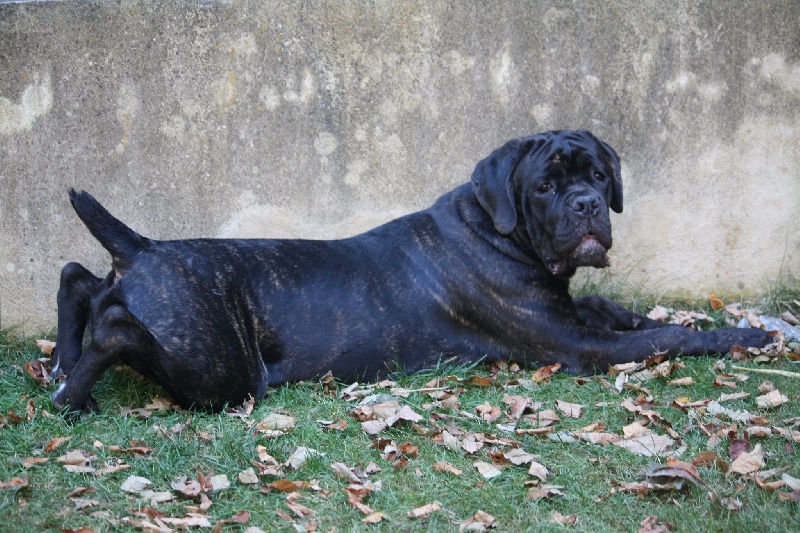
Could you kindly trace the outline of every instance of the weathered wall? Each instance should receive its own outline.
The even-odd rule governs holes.
[[[800,1],[716,2],[615,0],[594,3],[514,0],[506,2],[318,1],[205,1],[193,2],[79,2],[0,5],[0,322],[4,328],[24,321],[24,330],[52,329],[59,268],[74,259],[101,273],[109,267],[109,258],[73,215],[66,198],[67,187],[86,188],[136,230],[158,239],[198,236],[344,236],[399,214],[430,205],[439,194],[467,180],[474,163],[509,138],[548,129],[590,128],[617,149],[624,161],[625,212],[614,217],[613,275],[653,291],[727,292],[758,291],[782,272],[798,275],[800,178]]]

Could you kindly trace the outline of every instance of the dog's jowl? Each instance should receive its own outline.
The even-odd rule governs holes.
[[[89,193],[70,191],[71,203],[82,221],[112,256],[112,271],[102,280],[75,262],[63,267],[58,295],[58,327],[53,376],[63,380],[51,397],[56,408],[97,409],[90,390],[105,370],[121,361],[162,386],[182,405],[216,410],[252,397],[262,398],[269,386],[321,376],[329,370],[341,380],[372,379],[399,369],[409,373],[447,360],[462,364],[478,361],[508,360],[523,364],[560,362],[567,371],[579,374],[605,370],[611,364],[644,359],[656,352],[691,355],[726,352],[734,345],[764,347],[772,338],[761,329],[728,329],[706,332],[659,324],[600,297],[571,299],[567,282],[579,266],[605,267],[612,242],[609,209],[621,213],[623,205],[619,158],[614,150],[587,131],[560,131],[512,140],[478,163],[469,182],[440,197],[433,206],[351,238],[336,241],[207,239],[158,241],[142,237],[111,215]],[[84,350],[82,343],[87,326],[92,338]]]

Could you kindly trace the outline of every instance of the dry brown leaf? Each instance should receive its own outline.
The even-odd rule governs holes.
[[[19,476],[6,481],[0,481],[0,490],[18,490],[23,488],[28,487],[28,481],[27,476]]]
[[[717,311],[725,306],[724,302],[719,298],[712,292],[708,296],[709,305],[713,311]]]
[[[751,452],[743,452],[732,462],[729,468],[729,473],[736,473],[746,475],[754,473],[765,466],[764,457],[764,452],[760,444],[756,444],[756,445]]]
[[[774,389],[766,394],[756,397],[756,401],[759,408],[768,409],[780,406],[789,401],[788,397],[780,393],[780,390]]]
[[[67,465],[72,465],[85,466],[94,461],[97,460],[97,456],[82,450],[74,449],[69,451],[57,459],[57,462]]]
[[[571,515],[563,515],[557,511],[553,511],[550,519],[550,523],[561,525],[575,525],[577,521],[577,516]]]
[[[478,412],[480,417],[485,421],[491,423],[497,420],[501,415],[501,411],[498,406],[493,406],[487,403],[485,403],[476,407],[476,411]]]
[[[717,375],[713,383],[713,386],[718,387],[723,387],[723,386],[731,388],[732,390],[736,390],[737,386],[735,382],[725,379],[725,375],[719,374],[721,375]]]
[[[533,501],[554,496],[564,496],[564,493],[562,492],[563,486],[551,485],[544,485],[540,486],[535,486],[530,488],[526,496],[526,501]]]
[[[250,485],[258,484],[259,480],[257,475],[252,467],[251,467],[239,472],[238,476],[239,482],[243,484]]]
[[[298,492],[294,492],[287,495],[286,498],[287,506],[297,517],[302,518],[313,516],[316,514],[314,510],[297,502],[298,499],[302,498],[302,494]]]
[[[478,510],[473,516],[459,523],[459,531],[483,531],[497,527],[496,518],[488,513],[481,510]]]
[[[503,457],[509,462],[517,466],[530,463],[534,460],[536,456],[527,452],[521,448],[515,448],[502,453]]]
[[[374,524],[379,523],[383,521],[385,517],[384,513],[380,512],[374,512],[368,515],[361,520],[362,523],[369,524]]]
[[[703,486],[706,484],[700,477],[697,468],[692,464],[682,461],[674,459],[668,459],[666,465],[652,464],[647,467],[645,471],[645,475],[648,481],[654,484],[663,485],[670,484],[679,490],[683,487],[683,481],[689,481],[699,486]]]
[[[343,463],[335,462],[330,465],[335,474],[340,478],[352,484],[358,484],[362,483],[367,480],[362,478],[354,471],[356,470]]]
[[[498,476],[502,473],[500,469],[489,463],[478,461],[472,464],[485,479],[491,479]]]
[[[41,464],[49,461],[49,458],[35,457],[28,457],[22,461],[22,466],[27,469],[39,464]]]
[[[547,380],[561,368],[561,363],[555,363],[555,364],[543,367],[541,367],[534,372],[531,379],[536,383],[540,383]]]
[[[318,424],[323,428],[338,431],[345,431],[348,426],[347,422],[343,419],[332,420],[334,421],[322,420],[317,420]]]
[[[284,464],[295,470],[299,470],[305,465],[309,458],[316,456],[320,457],[324,457],[325,453],[309,448],[301,446],[294,449]]]
[[[26,373],[41,387],[47,387],[51,382],[49,371],[40,360],[34,360],[24,363],[23,368]]]
[[[248,399],[244,401],[240,406],[230,407],[226,410],[226,414],[231,417],[238,418],[242,420],[246,420],[254,410],[255,400],[251,394]]]
[[[571,403],[560,400],[556,400],[555,406],[563,415],[567,417],[576,419],[580,417],[582,412],[583,406],[579,404]]]
[[[413,520],[426,518],[434,512],[441,510],[441,503],[437,501],[428,504],[421,507],[416,508],[408,512],[407,517]]]
[[[573,434],[575,438],[588,443],[605,445],[612,444],[622,440],[622,438],[615,434],[603,432],[574,432]]]
[[[714,465],[723,473],[727,472],[729,468],[729,464],[720,458],[716,452],[712,451],[703,451],[692,459],[692,464],[696,466],[707,467]]]
[[[38,348],[39,348],[42,354],[51,357],[53,353],[56,346],[55,342],[43,339],[39,339],[35,341]]]
[[[459,469],[450,463],[445,461],[438,461],[433,465],[433,469],[437,471],[451,473],[457,476],[461,476],[463,472],[461,469]]]
[[[164,523],[180,527],[198,527],[211,528],[212,525],[206,516],[199,514],[189,513],[182,518],[161,517],[160,521]]]
[[[130,476],[120,485],[120,490],[131,493],[140,493],[145,490],[153,484],[149,479],[143,477],[137,476]]]
[[[671,448],[675,441],[666,435],[649,434],[630,439],[622,439],[612,443],[617,446],[628,450],[636,454],[647,457],[656,456],[667,456],[672,452]]]
[[[272,431],[289,432],[295,428],[297,421],[295,417],[285,415],[277,413],[271,413],[265,417],[254,427],[255,431],[262,432]]]
[[[674,386],[690,386],[694,385],[693,377],[689,376],[681,378],[672,380],[666,383],[667,385]]]
[[[785,502],[800,503],[800,490],[794,490],[790,492],[779,492],[778,495],[780,500]]]
[[[542,482],[546,481],[547,476],[548,472],[547,468],[542,464],[535,461],[531,461],[529,469],[528,474],[539,479]]]
[[[735,497],[721,497],[713,492],[708,492],[708,499],[714,502],[725,509],[731,511],[740,511],[743,507],[743,503]]]
[[[49,453],[55,450],[65,443],[70,441],[74,436],[69,436],[67,437],[55,437],[50,440],[44,448],[44,453]]]
[[[661,522],[657,516],[648,516],[640,523],[640,527],[637,533],[667,533],[673,530],[674,526],[668,522]]]

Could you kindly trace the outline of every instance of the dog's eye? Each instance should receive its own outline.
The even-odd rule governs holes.
[[[553,186],[550,182],[546,182],[544,183],[538,187],[537,192],[541,194],[544,194],[552,190]]]
[[[593,175],[594,179],[598,180],[599,181],[603,181],[607,178],[606,177],[603,173],[596,171]]]

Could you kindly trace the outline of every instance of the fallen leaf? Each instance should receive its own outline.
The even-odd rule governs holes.
[[[561,525],[575,525],[577,521],[577,516],[563,515],[557,511],[553,511],[550,519],[550,523]]]
[[[286,479],[279,479],[269,484],[269,486],[281,492],[292,493],[297,491],[305,486],[305,482],[301,481],[294,481]]]
[[[41,387],[45,387],[49,386],[51,379],[49,373],[49,371],[40,360],[33,360],[24,363],[23,368],[26,373]]]
[[[492,465],[492,464],[481,461],[478,461],[472,464],[485,479],[491,479],[498,476],[502,473],[499,469]]]
[[[28,481],[27,476],[20,476],[11,479],[7,481],[0,481],[0,490],[18,490],[23,488],[28,487]]]
[[[148,479],[143,477],[137,476],[130,476],[120,485],[120,490],[131,493],[139,493],[151,486],[152,482]]]
[[[163,523],[181,527],[198,527],[211,528],[212,525],[206,516],[193,513],[189,513],[182,518],[178,518],[164,517],[160,519]]]
[[[719,298],[712,292],[708,296],[709,305],[713,311],[717,311],[725,306],[724,302]]]
[[[535,461],[531,461],[529,469],[528,474],[537,478],[542,482],[546,481],[546,478],[548,474],[547,468],[542,464]]]
[[[555,364],[543,367],[541,367],[534,372],[531,379],[536,383],[540,383],[547,380],[561,368],[561,363],[555,363]]]
[[[540,486],[535,486],[530,488],[526,496],[526,501],[535,501],[541,499],[548,498],[552,496],[564,496],[564,493],[562,492],[563,486],[551,485],[544,485]]]
[[[729,467],[728,463],[720,458],[716,452],[712,451],[703,451],[691,460],[692,464],[696,466],[707,467],[714,465],[722,472],[724,473],[728,471]]]
[[[276,431],[287,432],[292,431],[295,427],[297,420],[295,417],[284,415],[277,413],[270,413],[257,424],[256,424],[254,429],[259,432]]]
[[[622,439],[612,443],[612,444],[630,451],[636,454],[647,457],[656,456],[665,456],[671,454],[671,448],[675,441],[666,435],[649,434],[630,439]]]
[[[54,350],[56,346],[55,342],[43,339],[39,339],[35,341],[38,348],[39,348],[42,354],[48,356],[52,356]]]
[[[241,405],[227,408],[226,410],[226,414],[231,417],[238,418],[242,420],[246,420],[254,410],[255,400],[251,394],[248,399],[244,401]]]
[[[583,406],[579,404],[570,403],[559,400],[556,400],[555,405],[558,410],[565,416],[572,418],[579,418],[582,412]]]
[[[28,469],[36,465],[44,463],[49,461],[49,458],[37,457],[28,457],[22,461],[22,466],[27,469]]]
[[[668,459],[666,465],[652,464],[648,465],[645,471],[645,476],[648,481],[652,483],[661,485],[668,484],[672,484],[676,489],[680,490],[683,486],[683,481],[689,481],[698,486],[703,486],[707,484],[699,477],[699,473],[696,467],[692,464],[682,461],[674,459]]]
[[[298,470],[302,468],[310,457],[325,457],[324,453],[313,449],[301,446],[294,449],[285,463],[288,466],[294,470]]]
[[[780,500],[783,501],[795,503],[800,503],[800,490],[794,490],[790,492],[779,492],[778,495]]]
[[[441,505],[439,501],[435,501],[421,507],[416,508],[408,512],[407,517],[413,520],[426,518],[434,512],[441,510]]]
[[[766,409],[777,407],[789,401],[788,397],[780,393],[779,390],[775,389],[764,395],[756,397],[756,401],[759,408]]]
[[[461,476],[463,472],[461,469],[459,469],[450,463],[445,461],[438,461],[433,465],[433,469],[437,471],[443,472],[447,472],[453,474],[457,476]]]
[[[501,415],[501,410],[497,406],[493,406],[487,403],[485,403],[476,407],[476,411],[478,412],[480,417],[485,421],[491,423],[497,420]]]
[[[657,516],[649,516],[640,522],[640,527],[636,533],[667,533],[673,530],[674,526],[668,522],[661,522]]]
[[[757,444],[751,452],[742,452],[731,464],[729,468],[729,473],[736,473],[744,475],[754,473],[765,466],[764,457],[764,453],[760,444]]]
[[[713,492],[709,492],[708,495],[709,499],[725,509],[731,511],[740,511],[743,507],[743,503],[735,497],[721,497]]]
[[[361,520],[362,523],[369,524],[375,524],[379,523],[383,521],[385,517],[384,513],[380,512],[375,512],[368,515]]]
[[[338,419],[330,421],[326,420],[317,420],[318,424],[323,428],[338,431],[345,431],[348,426],[347,422],[343,419]]]
[[[502,453],[503,457],[509,462],[515,465],[521,465],[530,463],[534,460],[536,456],[527,452],[521,448],[514,448],[508,451]]]
[[[287,506],[294,514],[300,518],[304,518],[312,516],[316,514],[314,510],[297,502],[298,499],[303,496],[298,492],[294,492],[287,495],[286,498]]]
[[[239,473],[238,476],[239,482],[243,484],[259,484],[259,481],[258,477],[252,467]]]
[[[49,453],[55,450],[65,443],[70,441],[74,436],[69,436],[67,437],[56,437],[51,439],[44,448],[44,453]]]
[[[483,531],[497,527],[496,518],[488,513],[481,510],[478,510],[473,516],[459,523],[459,531]]]
[[[672,380],[667,383],[667,385],[674,386],[690,386],[694,385],[694,381],[691,376],[681,378]]]

